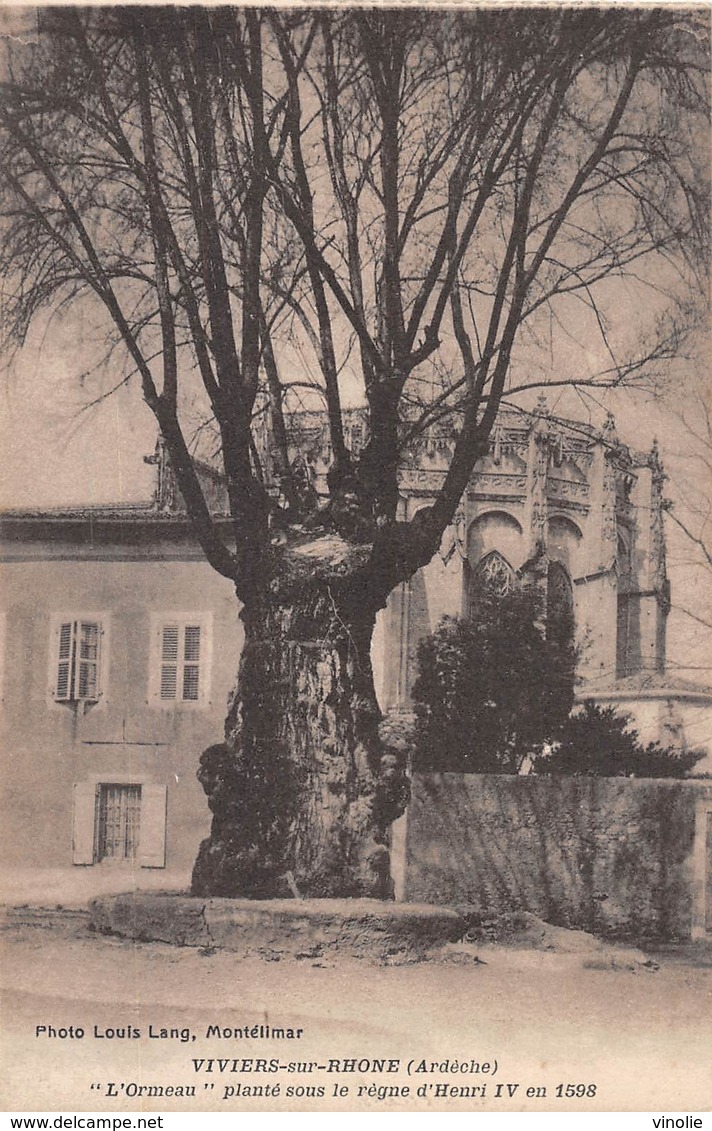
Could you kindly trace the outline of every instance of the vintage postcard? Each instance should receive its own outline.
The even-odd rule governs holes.
[[[712,867],[712,552],[709,534],[712,440],[709,370],[710,7],[672,4],[491,5],[461,4],[0,7],[0,299],[3,461],[0,614],[3,786],[3,1106],[7,1112],[139,1114],[152,1127],[157,1113],[339,1112],[522,1113],[648,1112],[693,1129],[710,1106]]]

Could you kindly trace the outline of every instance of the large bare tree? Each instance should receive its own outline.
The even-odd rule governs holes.
[[[707,216],[697,131],[705,115],[705,22],[671,9],[287,10],[162,8],[46,9],[38,45],[9,52],[1,115],[5,223],[0,257],[7,336],[21,342],[38,310],[62,303],[83,304],[129,360],[158,423],[198,538],[210,565],[234,582],[246,636],[223,746],[203,760],[201,774],[215,819],[193,873],[195,892],[264,895],[279,893],[289,872],[304,895],[388,895],[388,827],[408,798],[403,767],[381,747],[369,651],[375,618],[391,590],[432,558],[487,441],[503,397],[530,381],[521,357],[535,356],[547,325],[550,346],[575,328],[606,364],[549,374],[557,381],[610,385],[656,373],[681,340],[680,304],[699,281]],[[318,385],[324,400],[331,450],[328,499],[315,499],[290,464],[286,418],[301,383]],[[447,414],[451,419],[451,461],[436,498],[407,523],[399,510],[399,466],[417,435]],[[195,383],[217,434],[232,516],[231,539],[213,522],[191,454],[187,412],[195,408]],[[358,455],[347,445],[343,408],[346,388],[367,406],[369,439]],[[279,491],[270,490],[260,442],[266,410]],[[641,303],[635,319],[617,317],[625,293]],[[311,376],[294,373],[298,356]]]

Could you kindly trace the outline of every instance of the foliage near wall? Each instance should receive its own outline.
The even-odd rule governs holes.
[[[413,690],[416,718],[414,764],[416,769],[452,772],[518,772],[525,758],[540,751],[546,739],[563,724],[573,705],[575,656],[571,641],[546,632],[541,598],[531,585],[502,595],[485,585],[471,595],[469,619],[445,618],[436,632],[421,643],[419,650],[420,673]]]
[[[683,778],[705,755],[704,751],[667,749],[655,742],[643,744],[637,732],[630,727],[630,717],[618,715],[613,708],[602,708],[588,700],[581,712],[571,715],[557,733],[553,750],[536,756],[532,767],[533,773],[551,775],[587,775],[653,778]]]
[[[544,613],[538,589],[530,585],[502,594],[485,585],[471,595],[469,619],[444,618],[437,630],[419,644],[419,674],[413,689],[416,719],[413,735],[413,766],[424,772],[503,773],[531,772],[546,775],[581,775],[662,778],[684,778],[704,756],[704,752],[662,747],[658,742],[643,744],[629,717],[589,701],[573,714],[575,658],[572,625]]]

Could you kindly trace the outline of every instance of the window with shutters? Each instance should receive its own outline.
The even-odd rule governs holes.
[[[144,777],[120,774],[93,776],[74,784],[72,859],[75,865],[88,866],[105,862],[134,864],[144,868],[164,868],[166,863],[167,788],[165,784],[153,782]]]
[[[206,702],[208,698],[210,620],[206,616],[174,615],[167,614],[154,619],[153,699],[167,706],[171,704],[200,704]]]
[[[52,696],[56,702],[78,703],[85,702],[90,703],[98,701],[102,693],[102,667],[104,648],[104,626],[102,618],[95,614],[75,617],[56,617],[53,623],[53,646],[51,673]]]

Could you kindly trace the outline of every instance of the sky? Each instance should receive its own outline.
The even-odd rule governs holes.
[[[143,401],[135,379],[99,403],[91,404],[109,384],[88,372],[96,358],[96,345],[85,331],[82,319],[70,316],[51,320],[33,330],[24,350],[3,374],[0,386],[0,440],[4,454],[0,476],[0,505],[3,509],[135,501],[150,499],[153,472],[142,460],[155,449],[157,431],[154,417]]]

